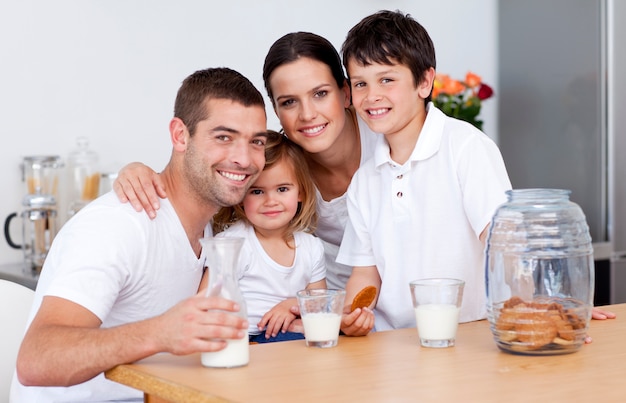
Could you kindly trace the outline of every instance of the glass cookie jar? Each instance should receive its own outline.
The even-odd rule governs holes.
[[[500,349],[507,352],[532,355],[564,354],[576,351],[584,344],[593,305],[594,281],[594,269],[593,250],[585,216],[581,208],[569,200],[570,191],[557,189],[520,189],[507,191],[508,201],[499,207],[492,218],[486,248],[486,283],[490,327],[496,343]]]

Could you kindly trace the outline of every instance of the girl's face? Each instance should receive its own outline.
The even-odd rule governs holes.
[[[269,83],[273,93],[273,99],[275,111],[285,132],[290,139],[302,147],[306,152],[317,153],[325,151],[331,148],[344,128],[346,120],[345,110],[350,104],[350,90],[346,82],[342,88],[338,87],[329,67],[324,63],[305,57],[276,68],[269,78]]]
[[[243,201],[244,210],[247,218],[256,230],[281,232],[285,230],[296,213],[298,208],[298,203],[301,199],[299,186],[292,167],[285,160],[280,160],[270,168],[263,170],[259,177],[249,189]]]

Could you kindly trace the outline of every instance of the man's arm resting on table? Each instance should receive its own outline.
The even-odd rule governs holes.
[[[20,383],[27,386],[69,386],[84,382],[117,365],[132,362],[160,352],[168,352],[181,355],[202,351],[217,351],[226,347],[226,342],[219,339],[240,338],[244,336],[247,322],[236,316],[221,312],[206,312],[210,309],[229,311],[239,310],[232,301],[219,298],[206,298],[199,294],[178,304],[163,314],[146,320],[110,328],[100,328],[101,322],[93,313],[82,306],[62,298],[48,296],[44,298],[40,308],[25,336],[17,359],[17,372]]]

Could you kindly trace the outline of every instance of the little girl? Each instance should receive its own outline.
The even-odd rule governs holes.
[[[237,206],[224,208],[214,217],[213,226],[217,237],[239,237],[245,239],[238,263],[239,285],[247,305],[250,342],[266,342],[303,339],[303,333],[288,332],[289,327],[297,317],[289,311],[291,307],[298,304],[294,295],[301,289],[326,288],[323,243],[312,234],[316,223],[316,206],[315,189],[309,173],[307,164],[300,148],[280,133],[270,131],[266,149],[266,162],[264,170],[245,195],[243,202]]]

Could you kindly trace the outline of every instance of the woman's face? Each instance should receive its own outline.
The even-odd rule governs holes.
[[[269,78],[269,83],[274,97],[273,101],[274,107],[283,129],[289,138],[303,148],[306,152],[313,153],[323,152],[331,148],[344,129],[346,118],[345,108],[350,105],[350,92],[346,82],[343,87],[339,88],[328,66],[321,62],[305,57],[276,68]]]

